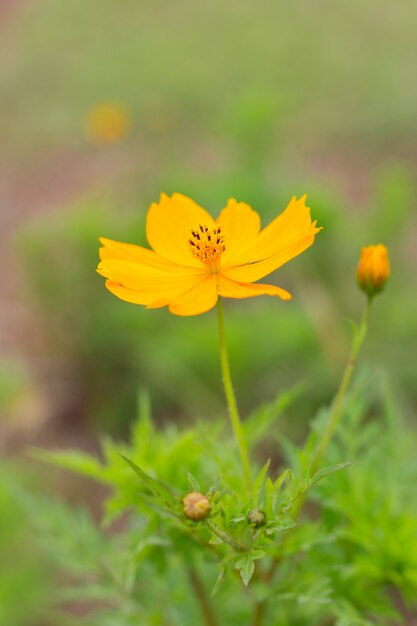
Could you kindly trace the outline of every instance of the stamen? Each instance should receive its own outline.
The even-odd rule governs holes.
[[[209,273],[218,273],[220,270],[220,258],[225,249],[224,240],[220,226],[210,229],[205,225],[200,224],[196,230],[191,230],[192,237],[189,241],[191,248],[191,252],[196,259],[200,260]]]

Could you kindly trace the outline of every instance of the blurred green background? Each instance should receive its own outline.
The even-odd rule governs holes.
[[[0,450],[8,457],[3,476],[36,472],[44,489],[58,490],[74,501],[92,498],[86,486],[27,464],[25,445],[96,447],[99,432],[125,438],[135,413],[138,389],[149,390],[155,414],[161,422],[211,418],[225,412],[218,367],[214,312],[190,319],[175,318],[164,310],[147,311],[112,298],[95,272],[99,236],[145,244],[144,223],[147,207],[162,192],[182,191],[217,215],[230,196],[249,202],[266,223],[284,208],[292,195],[306,193],[314,216],[324,228],[312,249],[277,272],[271,279],[294,294],[291,304],[266,298],[226,302],[227,330],[236,389],[243,414],[300,380],[305,380],[309,391],[286,416],[284,428],[296,438],[301,438],[316,407],[330,400],[343,366],[351,330],[345,318],[358,319],[364,301],[353,280],[361,245],[382,242],[390,247],[393,275],[387,290],[376,303],[364,359],[390,376],[412,426],[417,400],[417,372],[411,348],[417,345],[416,300],[417,239],[415,195],[417,108],[417,8],[415,2],[381,3],[374,0],[283,2],[191,2],[84,0],[3,0],[0,6],[0,196],[2,287],[0,294]],[[46,596],[36,555],[25,549],[26,570],[36,582],[26,600],[34,609],[22,615],[19,604],[22,580],[0,582],[0,624],[34,625]],[[118,142],[94,142],[85,130],[91,111],[108,102],[126,109],[132,126]],[[27,522],[5,504],[0,510],[1,543],[21,546]]]

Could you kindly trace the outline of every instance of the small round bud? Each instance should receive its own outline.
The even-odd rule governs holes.
[[[203,520],[207,518],[210,512],[211,508],[210,502],[206,496],[198,492],[193,492],[186,495],[182,501],[183,506],[183,510],[186,517],[194,521],[199,521]]]
[[[249,511],[247,518],[249,524],[255,526],[253,527],[258,528],[264,526],[266,522],[266,516],[265,512],[257,508],[254,508]]]
[[[390,276],[390,266],[388,252],[387,248],[381,244],[376,245],[372,245],[362,248],[361,254],[356,275],[358,284],[361,290],[365,292],[370,298],[381,292]]]

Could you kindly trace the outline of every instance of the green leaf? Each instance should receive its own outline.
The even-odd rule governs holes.
[[[56,466],[85,476],[99,482],[106,483],[110,482],[108,468],[101,464],[97,458],[82,451],[74,449],[68,450],[61,450],[49,451],[34,448],[30,450],[30,455],[34,458],[52,464]]]
[[[142,450],[143,445],[150,442],[154,431],[151,415],[151,408],[149,394],[141,389],[138,394],[137,404],[138,406],[138,416],[132,427],[132,433],[131,440],[134,449]]]
[[[265,484],[265,512],[268,519],[273,515],[274,511],[273,505],[274,495],[274,485],[270,477],[266,477]]]
[[[291,518],[287,516],[283,516],[275,520],[273,520],[267,523],[267,531],[266,529],[267,534],[271,534],[274,532],[280,532],[291,528],[297,525],[295,521]]]
[[[269,458],[254,481],[253,492],[253,502],[255,507],[258,506],[260,494],[264,486],[265,477],[268,471],[270,464],[271,460]]]
[[[121,454],[119,456],[128,464],[139,477],[143,483],[147,486],[152,493],[160,498],[167,504],[174,507],[174,497],[170,490],[161,482],[153,478],[148,475],[138,466],[134,462],[128,458]]]
[[[248,554],[236,563],[236,568],[239,572],[242,580],[245,586],[247,586],[253,574],[255,569],[254,560]]]
[[[280,475],[273,484],[272,505],[272,510],[274,514],[276,513],[279,495],[284,482],[289,476],[291,479],[292,474],[290,470],[286,468]]]
[[[266,554],[261,550],[253,550],[247,553],[236,562],[235,567],[239,572],[243,582],[246,587],[253,575],[255,569],[254,560],[262,558]]]
[[[358,333],[359,327],[357,323],[352,319],[348,317],[343,317],[342,320],[346,322],[350,327],[352,331],[352,334],[355,335]]]
[[[139,541],[136,546],[133,550],[132,556],[138,561],[143,558],[143,554],[145,550],[149,547],[169,547],[170,543],[167,539],[156,535],[150,535]]]
[[[178,519],[183,517],[181,513],[169,504],[164,504],[157,501],[154,495],[147,494],[142,492],[140,495],[141,500],[151,509],[155,512],[157,512],[160,517],[172,519],[173,518]]]
[[[219,489],[219,488],[221,481],[221,476],[218,476],[210,487],[208,491],[208,495],[212,495],[216,493]]]
[[[204,523],[211,532],[214,537],[221,542],[229,546],[238,551],[246,552],[248,549],[245,545],[241,543],[229,535],[220,528],[209,519],[206,519]],[[211,538],[209,543],[217,543],[217,541],[213,542]]]
[[[190,490],[193,491],[197,492],[201,492],[201,488],[198,482],[190,472],[188,474],[188,481],[190,486]]]
[[[138,393],[137,401],[138,405],[138,417],[140,421],[144,423],[150,424],[152,423],[151,412],[151,406],[150,397],[148,391],[141,389]]]
[[[225,578],[225,569],[226,568],[222,567],[221,568],[211,591],[211,597],[214,597],[218,592],[222,586]]]
[[[306,387],[306,383],[298,383],[284,393],[280,392],[273,401],[260,407],[249,416],[245,421],[243,426],[248,441],[250,441],[252,446],[258,442],[273,425],[286,409],[291,406],[304,391]]]
[[[326,467],[319,470],[311,477],[310,484],[311,485],[315,484],[327,476],[335,472],[345,468],[352,464],[352,460],[347,462],[341,463]]]
[[[288,468],[282,472],[279,477],[275,480],[274,485],[274,491],[279,491],[285,480],[291,471]]]

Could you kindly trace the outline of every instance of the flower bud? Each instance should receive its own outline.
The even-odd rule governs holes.
[[[390,266],[388,252],[387,248],[381,244],[376,245],[372,245],[362,248],[360,260],[357,269],[357,281],[360,288],[363,291],[370,297],[372,297],[381,292],[390,275]]]
[[[194,521],[200,521],[206,519],[210,513],[211,507],[209,500],[206,496],[198,492],[192,492],[187,494],[182,501],[183,506],[183,510],[186,517]]]
[[[254,508],[249,511],[247,518],[249,524],[255,526],[253,527],[258,528],[265,525],[266,521],[266,516],[265,512],[257,508]]]

